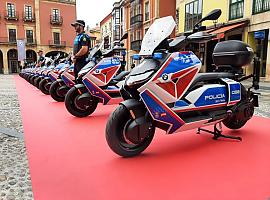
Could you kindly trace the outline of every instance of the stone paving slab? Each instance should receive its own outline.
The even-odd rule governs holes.
[[[0,200],[32,200],[33,198],[32,188],[27,157],[26,154],[26,150],[23,138],[23,129],[19,105],[15,84],[13,76],[9,75],[0,75]]]

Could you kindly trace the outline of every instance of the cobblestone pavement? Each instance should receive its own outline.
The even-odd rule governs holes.
[[[18,99],[14,80],[12,75],[0,75],[0,200],[33,200],[31,181],[29,173],[28,161],[26,155],[26,151],[24,142],[23,137],[23,130],[20,111]],[[2,133],[7,133],[18,136],[20,137],[12,137]]]
[[[255,111],[255,115],[259,116],[264,117],[270,118],[270,82],[263,82],[261,83],[260,84],[262,89],[254,92],[256,92],[260,93],[259,98],[259,108],[256,108]],[[251,80],[248,82],[244,82],[245,87],[248,88],[248,86],[252,85]]]

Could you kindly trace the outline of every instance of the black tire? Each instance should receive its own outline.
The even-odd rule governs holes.
[[[81,118],[86,117],[90,115],[96,110],[98,103],[98,101],[97,100],[93,98],[93,99],[90,103],[89,101],[89,105],[86,109],[82,109],[76,106],[75,101],[76,98],[80,95],[77,89],[78,88],[72,87],[68,92],[66,95],[65,100],[65,104],[66,108],[70,114],[74,115],[73,116]]]
[[[65,98],[65,96],[61,96],[57,94],[57,91],[61,85],[60,85],[58,80],[56,81],[54,81],[50,87],[50,88],[49,92],[51,96],[55,101],[60,102],[64,102]]]
[[[51,94],[49,92],[45,87],[45,86],[48,82],[48,80],[44,79],[39,83],[39,88],[43,94],[47,95]]]
[[[152,132],[139,144],[131,144],[125,140],[124,131],[127,124],[132,120],[129,112],[124,105],[119,105],[116,109],[110,116],[106,126],[106,140],[108,144],[112,151],[119,155],[123,157],[132,157],[136,156],[140,154],[149,146],[153,139],[155,132],[155,128],[153,127],[150,132]]]
[[[35,78],[34,82],[34,86],[38,88],[39,88],[39,84],[42,79],[40,77],[36,77],[38,78]]]
[[[35,76],[33,76],[31,77],[29,82],[33,85],[34,85],[34,82]]]
[[[228,128],[233,130],[237,130],[242,128],[246,124],[249,119],[245,119],[241,120],[237,119],[236,116],[239,113],[233,113],[232,116],[227,117],[226,119],[221,122]],[[248,99],[247,91],[245,87],[242,84],[241,86],[241,102],[238,103],[238,105],[242,103],[245,103]],[[254,106],[253,108],[253,113],[254,111]]]

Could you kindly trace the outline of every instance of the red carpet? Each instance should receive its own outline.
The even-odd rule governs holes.
[[[21,107],[26,143],[35,200],[101,200],[109,200],[161,199],[179,199],[184,200],[189,199],[212,200],[266,200],[270,198],[270,119],[255,117],[240,131],[234,133],[243,136],[243,142],[237,142],[225,140],[214,141],[209,134],[195,135],[196,130],[168,136],[164,135],[162,131],[158,131],[152,144],[142,156],[130,159],[124,159],[117,156],[110,150],[106,143],[104,134],[105,126],[108,116],[115,106],[99,106],[96,113],[91,117],[80,119],[70,116],[65,109],[63,103],[56,103],[50,97],[44,95],[20,77],[15,77]],[[225,134],[230,132],[226,130]]]

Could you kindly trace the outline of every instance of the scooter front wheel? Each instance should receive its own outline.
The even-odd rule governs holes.
[[[43,94],[48,95],[50,94],[48,89],[46,88],[46,84],[48,84],[48,80],[44,79],[39,83],[39,88]]]
[[[106,139],[108,144],[112,151],[119,155],[123,157],[133,157],[138,155],[142,153],[150,144],[154,136],[155,131],[155,127],[153,126],[151,122],[147,122],[144,115],[134,120],[126,107],[120,104],[115,111],[110,116],[106,126]]]
[[[51,96],[55,101],[60,102],[64,102],[65,98],[65,96],[60,96],[57,92],[57,91],[61,86],[58,80],[56,81],[54,81],[51,86],[49,91]]]
[[[86,117],[90,115],[96,110],[98,103],[98,101],[92,97],[84,106],[78,106],[76,102],[80,96],[81,95],[76,87],[72,87],[68,92],[66,95],[65,100],[65,104],[66,108],[70,114],[74,115],[73,116],[81,118]]]

